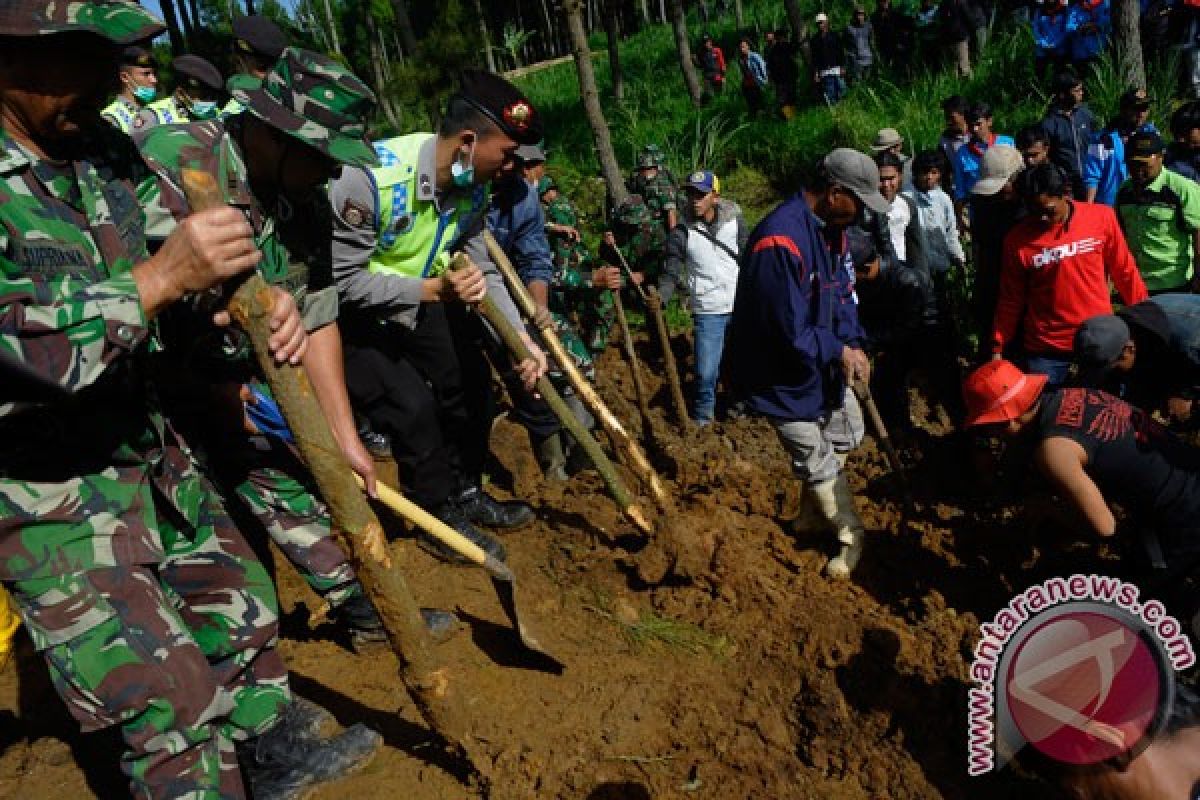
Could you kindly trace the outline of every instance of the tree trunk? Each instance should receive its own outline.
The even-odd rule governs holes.
[[[675,41],[678,58],[686,87],[694,106],[699,107],[703,102],[702,87],[692,57],[685,15],[681,0],[669,0],[670,15]]]
[[[187,3],[182,0],[180,0],[176,10],[180,25],[185,41],[189,46],[194,39],[196,27],[196,21],[192,19]]]
[[[542,13],[542,22],[544,25],[544,31],[541,44],[543,52],[543,58],[547,59],[557,55],[554,49],[555,42],[553,21],[547,0],[540,0],[540,9]]]
[[[160,5],[167,28],[172,51],[176,56],[184,54],[187,50],[183,33],[180,26],[173,0],[161,0]]]
[[[252,16],[257,13],[254,4],[254,0],[245,0],[246,12],[248,16]]]
[[[392,6],[395,18],[396,26],[399,32],[401,45],[406,55],[412,57],[416,55],[418,45],[415,33],[407,7],[406,0],[392,0]]]
[[[658,0],[658,4],[659,24],[667,24],[668,18],[666,7],[666,0]]]
[[[745,32],[745,20],[744,15],[743,0],[734,0],[735,17],[737,26],[740,32]]]
[[[1140,3],[1135,0],[1115,0],[1113,25],[1114,29],[1113,33],[1117,56],[1118,72],[1123,85],[1130,87],[1145,88],[1147,84],[1140,34]]]
[[[651,19],[649,5],[649,0],[640,0],[640,8],[643,25],[648,25],[651,23]]]
[[[490,34],[482,6],[481,0],[473,0],[475,13],[478,18],[479,30],[482,40],[486,66],[488,71],[492,73],[497,73],[494,52],[490,38]]]
[[[333,8],[331,0],[322,0],[323,9],[325,16],[325,22],[328,27],[329,39],[334,53],[341,59],[342,53],[337,27],[337,21],[333,12]]]
[[[793,33],[792,40],[807,61],[808,56],[807,39],[807,31],[798,0],[783,0],[788,19]]]
[[[592,131],[596,152],[611,200],[616,206],[628,196],[613,148],[608,125],[601,107],[583,17],[582,0],[564,0],[563,8],[566,19],[571,48],[576,68],[585,114]]]
[[[386,57],[379,34],[377,22],[368,9],[364,9],[366,18],[367,35],[369,46],[369,57],[374,84],[374,89],[378,99],[380,108],[391,127],[396,130],[400,130],[400,118],[393,105],[387,91],[389,72],[386,62]]]
[[[615,101],[619,104],[623,103],[624,95],[623,75],[620,62],[619,49],[619,33],[618,26],[619,0],[603,0],[603,19],[606,32],[607,48],[613,95]]]
[[[204,24],[198,4],[198,0],[186,0],[186,3],[191,21],[195,28],[202,29]],[[185,4],[185,0],[180,0],[180,8]]]

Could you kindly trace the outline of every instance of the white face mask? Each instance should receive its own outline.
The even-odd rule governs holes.
[[[474,172],[473,160],[476,144],[474,138],[470,145],[470,149],[466,159],[466,164],[464,165],[461,159],[455,161],[451,166],[451,173],[454,186],[460,188],[464,188],[473,186],[475,170]]]
[[[212,101],[194,101],[191,106],[191,113],[199,119],[209,119],[217,115],[217,104]]]

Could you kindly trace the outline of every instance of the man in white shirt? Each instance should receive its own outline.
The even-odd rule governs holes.
[[[693,317],[697,380],[693,416],[698,425],[706,425],[713,421],[717,378],[724,345],[725,333],[733,308],[738,276],[738,259],[749,233],[744,224],[741,211],[737,204],[720,197],[719,181],[711,171],[699,170],[689,176],[684,188],[690,203],[684,211],[685,221],[672,229],[668,242],[665,269],[658,288],[664,304],[670,300],[677,284],[682,283],[689,296]]]

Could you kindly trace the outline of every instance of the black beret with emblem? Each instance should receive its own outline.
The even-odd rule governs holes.
[[[128,46],[122,52],[120,63],[121,66],[152,68],[155,66],[152,54],[147,48],[139,46]]]
[[[179,84],[195,87],[203,87],[219,92],[223,92],[225,88],[223,79],[218,69],[211,63],[202,57],[191,54],[185,54],[174,59],[172,66],[179,79]]]
[[[286,36],[276,23],[261,14],[236,17],[231,25],[236,50],[275,61],[279,59],[287,45]]]
[[[499,76],[485,71],[470,70],[464,72],[459,97],[490,119],[506,134],[520,145],[536,145],[543,139],[542,121],[532,104],[515,86]]]

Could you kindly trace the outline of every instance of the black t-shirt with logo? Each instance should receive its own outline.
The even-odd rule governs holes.
[[[1095,389],[1071,388],[1048,393],[1044,398],[1036,423],[1040,439],[1061,436],[1078,443],[1087,455],[1086,471],[1107,499],[1119,504],[1139,520],[1155,527],[1157,532],[1170,538],[1182,533],[1200,531],[1200,450],[1184,443],[1156,422],[1145,412],[1112,395]]]

